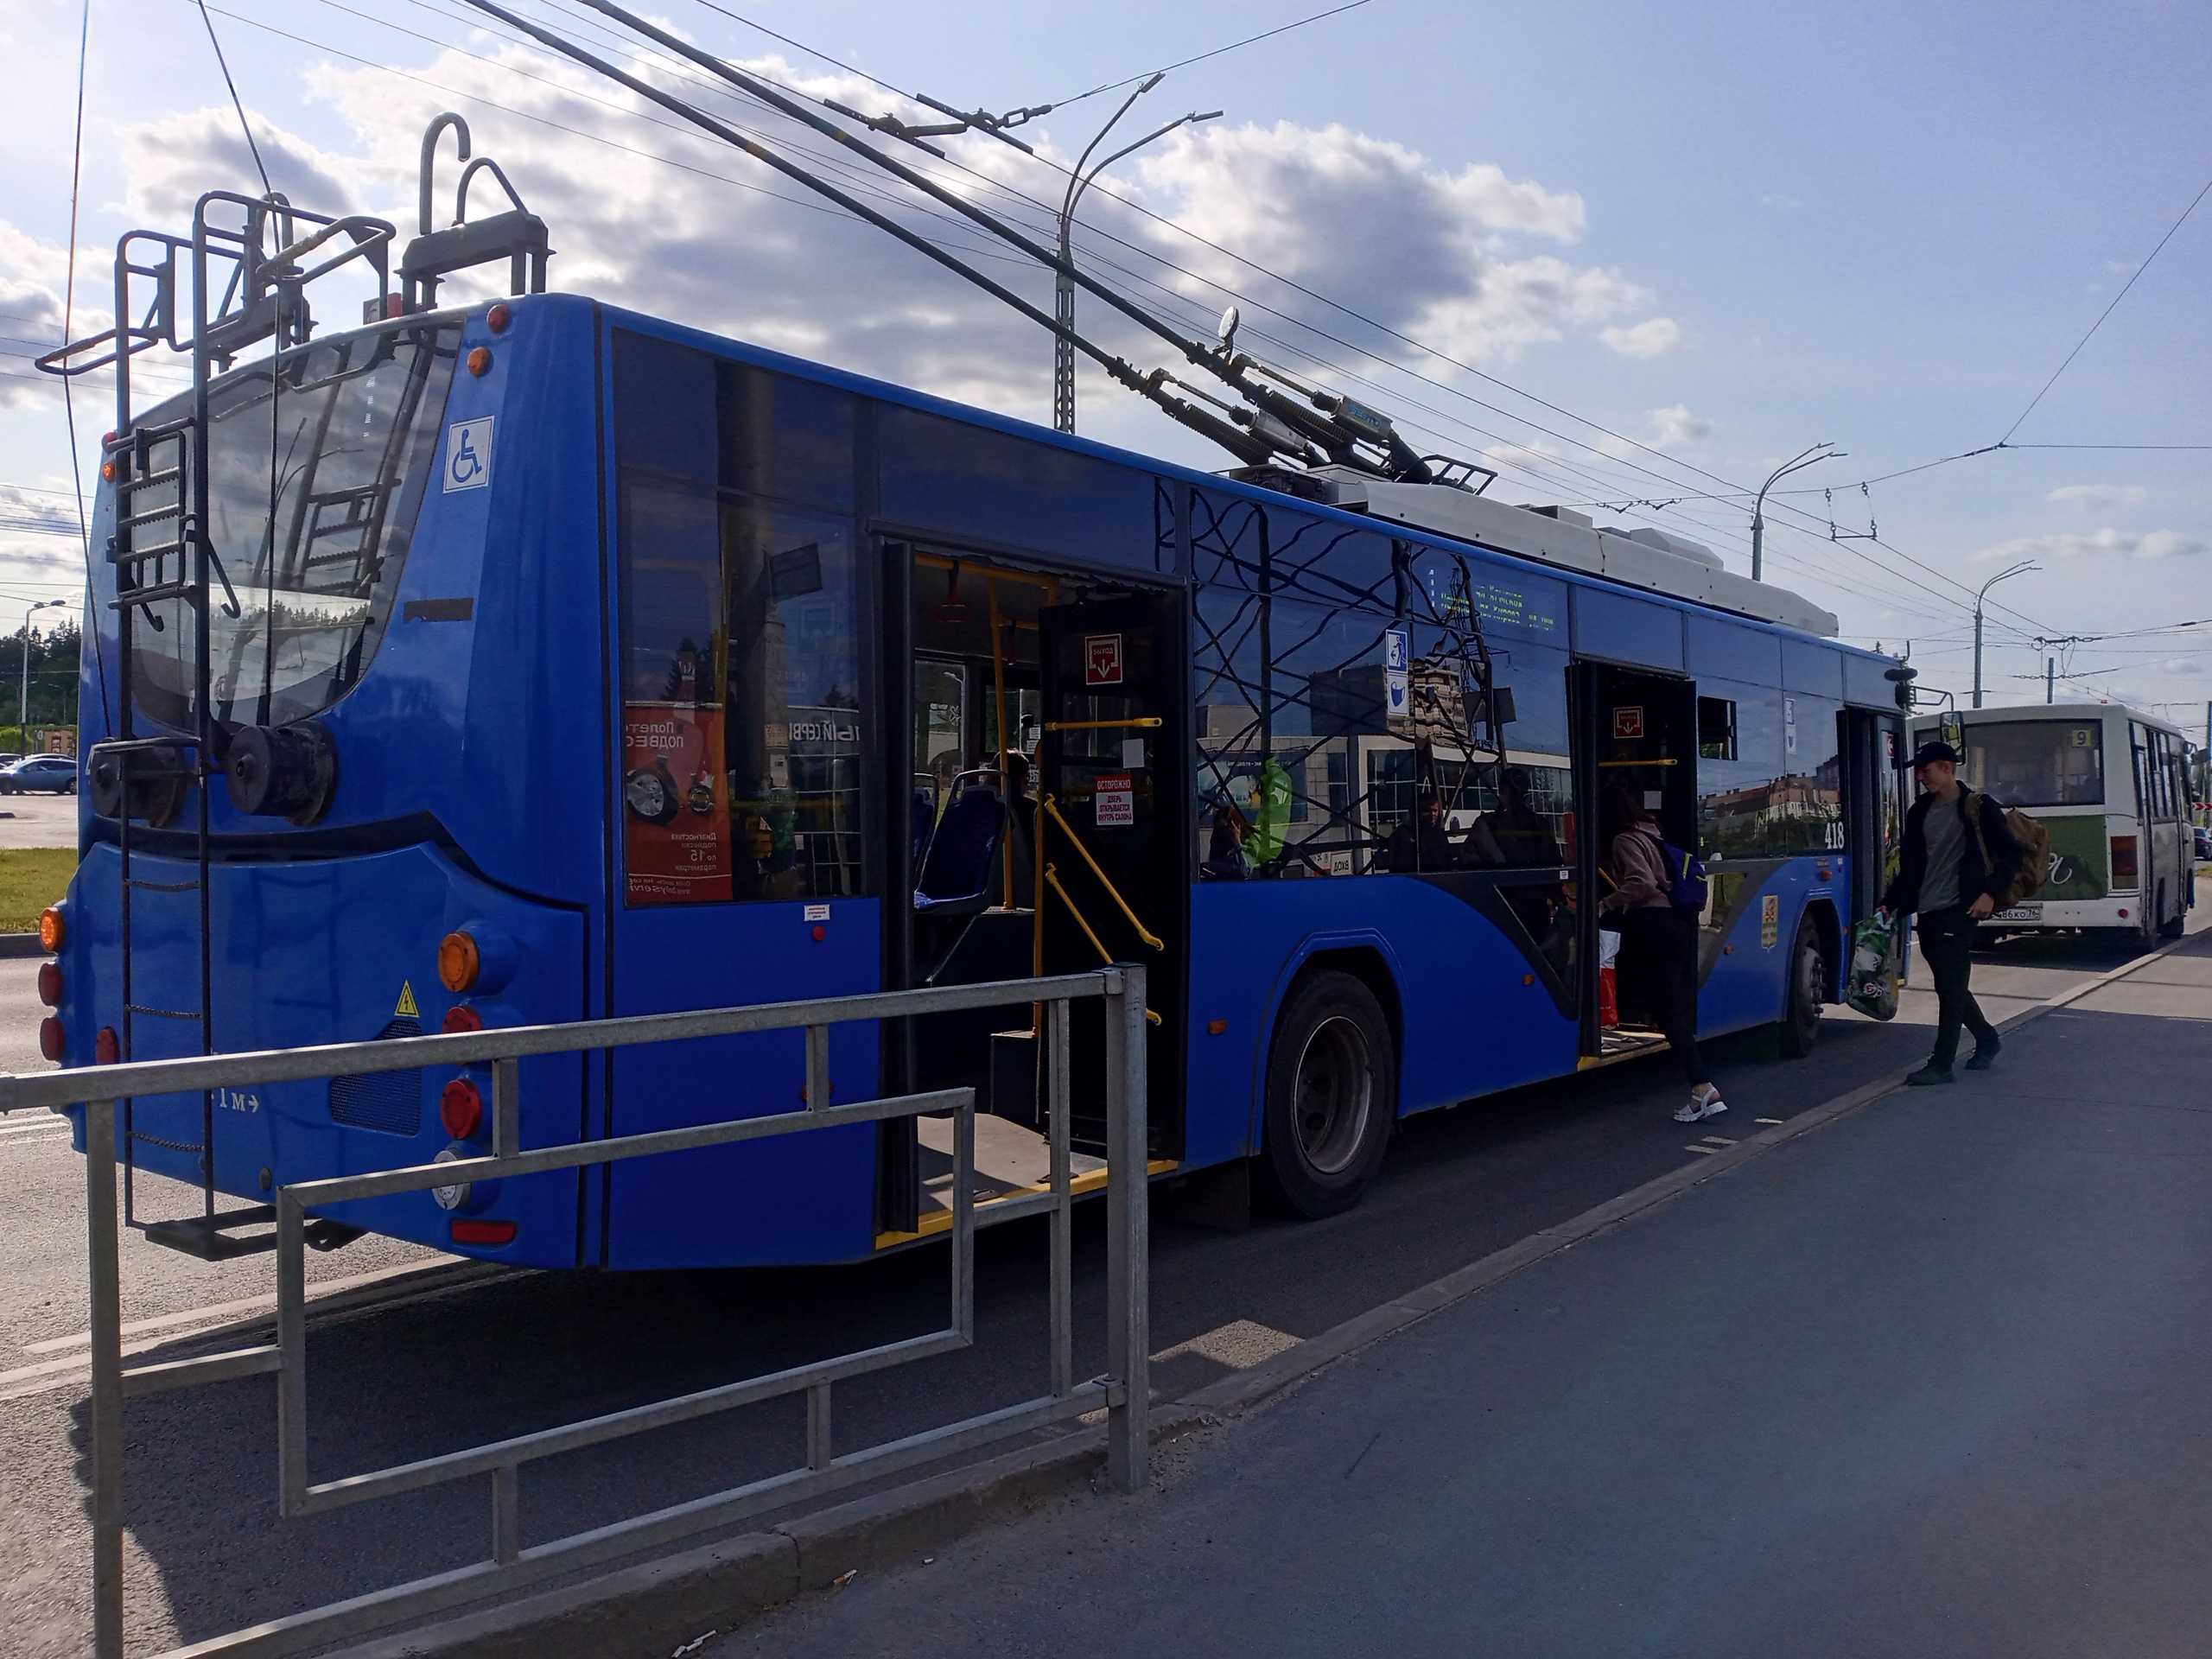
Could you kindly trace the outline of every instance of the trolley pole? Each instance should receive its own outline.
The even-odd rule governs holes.
[[[1075,322],[1076,285],[1072,274],[1071,229],[1077,204],[1095,178],[1116,162],[1185,124],[1217,118],[1223,111],[1186,113],[1090,166],[1090,156],[1139,98],[1156,86],[1164,77],[1164,70],[1147,77],[1092,138],[1072,168],[1058,220],[1058,250],[1060,264],[1055,280],[1055,317],[1062,330],[1054,336],[1054,429],[1071,435],[1075,430],[1075,349],[1071,335]]]

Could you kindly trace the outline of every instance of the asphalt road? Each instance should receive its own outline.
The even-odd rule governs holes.
[[[944,1254],[930,1249],[851,1268],[654,1274],[487,1273],[409,1248],[367,1240],[308,1264],[322,1312],[310,1313],[310,1463],[320,1480],[753,1375],[931,1328],[944,1318]],[[1156,1385],[1172,1395],[1219,1376],[1238,1354],[1306,1337],[1700,1155],[1669,1116],[1680,1093],[1676,1073],[1659,1057],[1427,1115],[1402,1126],[1381,1180],[1359,1209],[1323,1224],[1262,1216],[1235,1235],[1160,1222],[1152,1250],[1153,1339]],[[488,1510],[482,1481],[296,1522],[276,1515],[274,1382],[257,1377],[131,1402],[127,1420],[128,1597],[133,1649],[158,1649],[484,1556]],[[79,1653],[87,1625],[82,1169],[57,1121],[0,1122],[7,1227],[0,1232],[0,1626],[22,1659]],[[969,1351],[838,1387],[837,1446],[849,1450],[1041,1391],[1046,1364],[1043,1224],[1017,1223],[982,1235],[977,1267],[977,1343]],[[791,1468],[803,1459],[804,1408],[788,1400],[531,1466],[522,1481],[526,1544]],[[1928,997],[1911,992],[1898,1020],[1885,1027],[1833,1010],[1813,1058],[1778,1061],[1770,1033],[1747,1033],[1708,1046],[1732,1113],[1698,1132],[1787,1117],[1925,1054]],[[124,1259],[126,1337],[174,1357],[266,1329],[269,1258],[208,1266],[128,1237]],[[2125,949],[2058,940],[2014,944],[1977,970],[1985,1002],[1997,1018],[2120,963]],[[1090,1205],[1077,1222],[1077,1374],[1103,1369],[1103,1217]],[[0,963],[0,1069],[37,1068],[30,963]]]
[[[77,796],[40,793],[0,796],[0,849],[35,848],[74,848],[78,843],[78,799]]]

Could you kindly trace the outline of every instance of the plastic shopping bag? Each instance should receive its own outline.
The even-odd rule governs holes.
[[[1622,935],[1617,929],[1601,927],[1599,935],[1599,1023],[1603,1028],[1617,1027],[1619,1023],[1617,982],[1617,960]]]
[[[1853,929],[1848,982],[1846,1001],[1850,1007],[1872,1018],[1885,1021],[1894,1017],[1897,1008],[1902,968],[1904,931],[1901,918],[1887,919],[1871,914]]]

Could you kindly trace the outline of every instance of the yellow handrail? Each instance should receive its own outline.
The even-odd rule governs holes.
[[[1052,795],[1047,794],[1042,798],[1044,809],[1059,825],[1145,944],[1156,950],[1164,950],[1164,942],[1147,929],[1084,846],[1071,825],[1057,808]]]
[[[1050,732],[1136,728],[1154,729],[1164,726],[1163,717],[1141,717],[1124,720],[1083,721],[1047,722],[1043,729]]]
[[[1041,879],[1057,893],[1106,965],[1112,966],[1115,959],[1090,925],[1057,876],[1055,866],[1048,863],[1042,866]],[[1162,1024],[1160,1016],[1147,1007],[1145,1014],[1148,1021],[1155,1025]]]

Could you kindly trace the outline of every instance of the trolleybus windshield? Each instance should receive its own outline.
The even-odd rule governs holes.
[[[2103,804],[2105,799],[2101,717],[1970,722],[1964,730],[1963,779],[1969,787],[1989,794],[2007,806],[2026,808]]]
[[[211,388],[207,425],[211,578],[209,675],[213,715],[219,721],[262,725],[293,721],[321,712],[353,688],[374,656],[392,604],[433,456],[459,340],[452,327],[343,336],[289,356],[275,372],[264,362]],[[134,635],[137,703],[149,718],[177,727],[192,723],[196,645],[189,603],[175,598],[155,603]],[[185,415],[189,403],[180,399],[149,418],[156,423]]]

